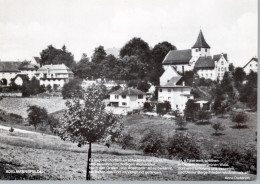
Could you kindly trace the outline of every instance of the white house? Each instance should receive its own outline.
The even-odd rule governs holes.
[[[222,68],[225,68],[225,70],[228,70],[228,67],[229,63],[227,58],[227,54],[223,54],[215,55],[211,56],[210,51],[210,47],[205,40],[201,29],[196,42],[191,49],[179,50],[175,50],[169,51],[169,52],[164,59],[162,63],[165,70],[170,66],[174,66],[174,67],[179,73],[183,73],[186,71],[194,70],[198,73],[199,77],[203,77],[207,79],[218,80],[216,79],[222,80],[223,74]]]
[[[24,62],[20,65],[19,66],[18,68],[21,72],[21,74],[25,74],[26,75],[30,78],[28,79],[32,79],[35,75],[38,68],[37,67],[33,65],[28,62]]]
[[[253,72],[257,72],[258,71],[258,67],[257,62],[258,64],[258,59],[256,58],[252,58],[243,68],[246,74],[249,74],[252,69]]]
[[[142,108],[144,103],[146,100],[146,94],[143,92],[137,89],[129,88],[120,88],[120,89],[111,93],[110,94],[109,104],[112,106],[118,107],[122,107],[129,108],[133,110]]]
[[[160,78],[160,86],[156,87],[158,88],[158,100],[159,102],[170,101],[172,110],[177,110],[181,112],[185,109],[186,103],[189,99],[193,99],[193,95],[191,93],[191,87],[189,86],[185,86],[185,81],[181,84],[179,84],[181,80],[182,76],[178,73],[174,67],[175,66],[169,66],[165,71]]]
[[[22,72],[19,69],[20,64],[21,66],[21,62],[17,61],[16,62],[10,61],[0,61],[0,85],[5,86],[6,86],[10,85],[11,81],[11,79],[15,78],[17,74],[19,74]]]
[[[52,65],[45,65],[38,69],[35,75],[40,81],[40,85],[46,85],[44,86],[51,85],[52,87],[53,88],[55,84],[57,87],[61,87],[70,80],[73,79],[74,75],[70,68],[63,64]]]

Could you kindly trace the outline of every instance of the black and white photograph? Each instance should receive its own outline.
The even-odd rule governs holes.
[[[258,0],[28,0],[0,0],[0,182],[4,180],[38,180],[147,181],[255,181],[257,177],[257,114],[258,48]]]

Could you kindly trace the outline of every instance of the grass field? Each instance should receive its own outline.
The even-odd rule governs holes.
[[[65,100],[59,97],[55,97],[57,98],[4,98],[1,100],[0,101],[0,108],[8,113],[12,113],[20,115],[25,118],[27,117],[27,113],[26,110],[27,110],[29,105],[37,105],[41,107],[43,107],[47,109],[48,113],[52,113],[63,109],[66,107],[65,104]]]

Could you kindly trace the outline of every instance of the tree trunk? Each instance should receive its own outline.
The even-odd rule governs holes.
[[[86,180],[90,180],[90,174],[91,160],[91,143],[89,143],[88,157],[87,164],[86,179]]]

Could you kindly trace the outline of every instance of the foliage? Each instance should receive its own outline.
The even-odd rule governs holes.
[[[64,84],[63,88],[62,89],[62,95],[64,99],[68,98],[72,98],[73,96],[81,98],[82,97],[82,93],[83,89],[82,90],[81,81],[82,83],[81,79],[73,78],[75,79],[70,80],[68,83]]]
[[[123,134],[122,138],[121,139],[120,143],[122,147],[123,150],[124,148],[124,150],[128,148],[129,149],[134,149],[135,147],[135,145],[133,141],[135,139],[129,134]]]
[[[110,113],[106,113],[104,103],[102,102],[103,98],[102,89],[98,85],[94,85],[88,87],[83,94],[83,99],[84,103],[81,103],[79,98],[74,97],[66,102],[67,109],[61,119],[61,126],[58,132],[60,137],[64,140],[69,140],[78,143],[80,147],[80,145],[84,145],[88,143],[98,142],[96,141],[102,140],[108,143],[116,140],[116,138],[121,136],[121,132],[123,128],[120,117],[116,115]]]
[[[40,81],[34,77],[32,79],[27,81],[27,80],[24,81],[21,88],[23,98],[24,97],[28,97],[26,96],[34,95],[44,92],[44,90],[43,86],[40,85]]]
[[[46,87],[46,89],[49,93],[50,92],[52,91],[52,87],[49,83]]]
[[[132,80],[128,82],[127,85],[129,87],[135,87],[139,90],[143,91],[144,92],[148,92],[148,91],[151,86],[147,81],[133,80]]]
[[[248,118],[246,114],[242,111],[243,112],[235,112],[233,113],[231,119],[233,120],[231,121],[237,123],[236,127],[238,128],[242,128],[246,126],[247,125],[245,125]]]
[[[194,100],[190,99],[189,99],[186,104],[186,106],[184,112],[186,119],[187,121],[187,119],[191,119],[192,121],[194,120],[194,116],[195,112],[197,109],[196,104],[195,106]]]
[[[52,133],[53,133],[57,132],[55,131],[59,126],[59,119],[58,119],[53,116],[48,116],[47,123],[49,126]]]
[[[99,46],[96,48],[95,49],[93,55],[91,59],[92,62],[97,64],[102,62],[103,58],[104,60],[105,58],[107,55],[107,54],[104,49],[104,47],[100,45],[101,46]]]
[[[222,80],[220,86],[224,93],[226,93],[226,94],[230,96],[228,97],[232,97],[233,93],[232,79],[231,78],[228,72],[225,72]]]
[[[29,106],[27,110],[28,116],[28,120],[29,124],[34,126],[36,131],[37,126],[40,124],[44,125],[42,124],[47,121],[48,117],[48,114],[46,109],[44,108],[38,107],[40,106],[32,105],[34,106]]]
[[[220,135],[220,133],[218,132],[223,131],[225,130],[225,126],[221,124],[223,123],[219,122],[215,122],[217,123],[213,123],[212,126],[212,127],[215,131],[214,135],[215,134],[216,135]]]
[[[214,82],[210,79],[205,79],[203,76],[201,79],[200,77],[197,81],[197,85],[200,86],[211,86],[213,83]]]
[[[166,101],[162,103],[158,103],[156,107],[156,110],[158,114],[163,115],[169,112],[170,112],[171,108],[171,105],[169,101]]]
[[[150,129],[145,133],[141,139],[140,144],[140,149],[142,149],[144,153],[146,153],[156,155],[160,155],[164,153],[165,151],[165,143],[166,145],[165,139],[161,134],[161,133],[154,131],[156,130]]]
[[[210,113],[209,112],[200,110],[201,111],[198,111],[197,117],[200,121],[199,124],[204,124],[209,123],[210,115]]]
[[[68,51],[67,50],[65,45],[61,48],[63,49],[57,49],[51,45],[49,45],[46,49],[42,50],[40,54],[41,58],[40,61],[41,65],[52,64],[64,64],[68,67],[72,69],[75,65],[76,63],[72,54]]]
[[[154,107],[153,106],[150,102],[145,102],[143,108],[145,110],[151,112],[152,111]]]
[[[167,148],[169,155],[173,157],[176,157],[183,160],[190,159],[200,159],[200,150],[199,146],[198,146],[195,138],[191,136],[182,134],[183,133],[179,133],[174,135],[170,138],[169,137]]]
[[[244,68],[238,67],[236,68],[235,69],[233,73],[233,76],[235,83],[242,83],[244,81],[246,77],[246,74],[243,69]]]
[[[176,125],[178,126],[178,130],[185,130],[185,128],[187,125],[187,121],[185,121],[183,117],[179,116],[177,117],[176,118]]]
[[[230,72],[233,72],[235,67],[234,67],[233,63],[230,63],[228,68]]]

